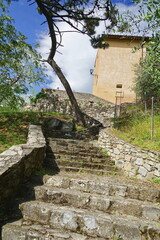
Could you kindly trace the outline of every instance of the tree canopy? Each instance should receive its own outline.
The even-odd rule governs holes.
[[[126,32],[133,33],[137,35],[146,35],[155,36],[160,30],[159,25],[160,27],[160,1],[158,0],[132,0],[135,5],[136,6],[135,11],[128,10],[119,15],[117,23],[118,30]]]
[[[135,89],[135,93],[136,92],[138,96],[140,96],[142,100],[147,100],[147,102],[150,102],[152,97],[154,97],[156,102],[160,100],[160,38],[157,37],[158,39],[153,38],[149,43],[147,47],[147,53],[145,58],[141,60],[140,64],[136,67]]]
[[[1,2],[0,6],[1,10],[0,19],[0,69],[0,104],[14,108],[23,103],[24,101],[21,94],[26,94],[30,87],[33,87],[33,84],[43,81],[44,74],[43,73],[43,65],[39,62],[40,56],[33,47],[26,42],[26,37],[13,26],[14,20],[9,16],[5,5]]]
[[[130,33],[135,32],[133,33],[139,34],[143,36],[149,36],[150,40],[149,42],[142,41],[142,45],[144,42],[147,50],[146,55],[142,60],[141,58],[140,64],[136,66],[135,72],[136,72],[135,84],[134,89],[137,95],[143,100],[151,101],[151,97],[155,97],[157,101],[160,97],[160,0],[133,0],[137,7],[137,12],[128,11],[119,16],[119,21],[117,25],[120,31],[126,31]]]
[[[93,47],[105,47],[104,37],[103,34],[99,35],[96,35],[96,26],[97,28],[102,20],[107,28],[106,20],[110,21],[108,28],[112,26],[116,23],[116,19],[115,15],[117,11],[115,7],[110,0],[105,1],[99,0],[82,0],[78,1],[76,0],[59,0],[55,1],[41,0],[36,0],[38,7],[38,11],[45,16],[48,24],[51,40],[52,44],[51,49],[49,56],[50,59],[53,59],[57,48],[61,45],[63,32],[59,27],[59,23],[62,22],[67,23],[73,29],[71,30],[79,33],[86,34],[91,38],[91,43]],[[27,0],[32,4],[34,0]]]
[[[51,45],[50,52],[46,61],[53,69],[55,71],[63,85],[68,95],[73,108],[75,112],[76,117],[79,123],[85,125],[84,117],[78,105],[71,88],[67,80],[59,67],[54,60],[54,57],[57,49],[61,44],[63,31],[59,27],[58,22],[64,22],[71,26],[73,30],[79,33],[86,34],[91,38],[91,42],[94,47],[106,47],[106,43],[104,42],[104,38],[103,34],[96,36],[96,27],[103,21],[105,24],[107,19],[110,21],[110,25],[114,25],[116,21],[115,15],[116,11],[110,0],[105,1],[99,0],[79,0],[81,1],[73,0],[59,0],[55,1],[43,0],[35,0],[35,3],[37,3],[38,11],[45,16],[47,24],[48,24],[49,32],[51,40]],[[32,0],[28,0],[31,4],[34,3]]]
[[[58,47],[61,46],[63,31],[59,27],[58,22],[64,22],[71,26],[73,30],[79,33],[86,34],[91,38],[91,42],[94,47],[106,47],[106,43],[104,42],[104,38],[103,34],[96,36],[96,26],[97,28],[102,20],[107,28],[107,19],[110,23],[110,26],[112,26],[116,23],[116,19],[115,15],[117,11],[112,4],[110,0],[57,0],[54,1],[50,0],[25,0],[31,4],[37,4],[37,9],[39,13],[44,15],[46,19],[47,25],[48,23],[49,32],[51,40],[51,45],[50,52],[47,59],[43,62],[47,62],[53,69],[55,71],[66,90],[76,115],[78,121],[84,124],[84,120],[83,115],[80,110],[70,86],[67,80],[59,67],[54,60],[54,57]],[[11,2],[17,0],[5,0]]]

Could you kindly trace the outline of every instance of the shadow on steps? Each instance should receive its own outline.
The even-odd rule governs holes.
[[[27,177],[21,185],[18,192],[17,193],[12,199],[10,199],[5,207],[0,205],[0,240],[2,240],[1,232],[2,230],[2,226],[8,223],[10,223],[18,220],[22,218],[22,215],[19,206],[22,203],[30,201],[35,200],[35,194],[34,187],[43,185],[43,176],[47,174],[50,175],[55,175],[59,172],[59,168],[54,160],[54,153],[52,161],[47,161],[47,163],[45,158],[42,168],[36,172],[28,178]]]

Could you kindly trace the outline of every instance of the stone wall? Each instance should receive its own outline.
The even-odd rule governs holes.
[[[126,175],[131,176],[129,177],[135,176],[138,178],[159,178],[160,176],[160,152],[149,150],[144,150],[136,146],[130,144],[119,138],[112,133],[111,130],[106,128],[107,129],[102,129],[99,134],[99,137],[98,142],[101,147],[107,149],[108,152],[111,157],[115,162],[117,166],[125,171]]]
[[[74,92],[74,94],[81,109],[85,114],[101,123],[105,126],[110,126],[110,119],[114,117],[114,104],[108,102],[100,98],[88,93],[84,93]],[[65,91],[61,90],[47,89],[43,88],[42,92],[47,94],[47,97],[45,98],[38,99],[36,105],[31,107],[32,106],[26,106],[25,109],[28,110],[42,111],[44,112],[53,111],[71,115],[74,116],[74,113],[71,106],[68,96]]]
[[[10,198],[14,196],[14,195],[17,191],[24,178],[28,177],[37,169],[41,166],[43,161],[45,157],[45,153],[46,143],[40,126],[32,125],[30,125],[28,135],[28,139],[26,144],[18,145],[17,146],[13,146],[0,154],[0,203],[1,205],[5,205]]]

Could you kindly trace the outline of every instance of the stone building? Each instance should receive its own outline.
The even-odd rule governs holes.
[[[102,98],[113,103],[117,103],[118,105],[121,103],[127,103],[125,102],[131,103],[136,101],[136,95],[133,90],[133,87],[135,75],[134,69],[135,64],[139,63],[140,59],[145,56],[146,48],[142,43],[142,41],[148,41],[148,38],[143,38],[139,36],[131,36],[113,35],[109,35],[106,39],[107,43],[109,44],[108,48],[104,49],[98,49],[97,55],[95,63],[94,77],[93,92],[94,95]],[[138,51],[133,51],[134,47],[138,48]]]

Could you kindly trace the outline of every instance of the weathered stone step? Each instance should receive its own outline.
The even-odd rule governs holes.
[[[45,203],[37,201],[25,203],[19,205],[23,215],[23,224],[30,222],[31,223],[36,223],[44,225],[49,225],[51,229],[65,229],[74,232],[86,235],[92,237],[100,237],[106,239],[113,239],[118,236],[125,240],[140,240],[145,239],[160,240],[160,223],[155,221],[150,222],[150,221],[141,220],[135,217],[133,218],[125,216],[109,215],[98,211],[94,211],[90,212],[84,209],[79,209],[71,207],[69,208],[65,206],[59,206],[49,203]]]
[[[101,153],[96,151],[89,151],[85,150],[81,151],[83,150],[73,149],[66,149],[62,148],[61,150],[60,148],[54,149],[55,148],[52,149],[47,151],[48,155],[50,153],[59,154],[76,155],[90,157],[96,156],[98,158],[109,158],[109,156],[105,156],[101,151]]]
[[[29,222],[27,225],[23,225],[22,220],[20,220],[18,221],[10,224],[6,224],[3,228],[2,237],[2,239],[7,240],[54,240],[54,239],[57,240],[105,240],[101,238],[94,238],[86,236],[73,232],[65,230],[55,229],[49,229],[51,228],[47,225],[33,224],[32,222],[29,226]]]
[[[136,180],[122,177],[118,176],[118,177],[111,175],[113,176],[95,176],[87,174],[80,174],[76,173],[75,177],[73,172],[70,176],[70,174],[62,175],[61,174],[54,176],[45,176],[44,179],[44,184],[48,186],[52,186],[60,188],[68,189],[72,189],[72,190],[99,194],[109,196],[117,196],[123,198],[137,199],[137,200],[153,202],[160,202],[160,187],[155,184],[141,180]]]
[[[67,159],[62,158],[64,159],[57,159],[56,162],[58,166],[67,166],[79,168],[83,168],[94,169],[101,170],[114,171],[118,171],[118,170],[114,165],[113,167],[110,163],[110,165],[106,163],[105,165],[103,164],[91,162],[79,161],[75,160],[75,161],[73,160],[71,161]]]
[[[48,152],[46,156],[47,158],[62,159],[67,159],[71,161],[72,160],[76,160],[77,162],[80,161],[90,162],[99,163],[105,163],[109,164],[114,165],[114,162],[111,160],[107,158],[108,159],[102,158],[98,158],[95,156],[96,157],[88,156],[89,157],[76,155],[72,154],[74,155],[62,154],[56,154],[52,153],[48,154]]]
[[[72,139],[56,138],[49,138],[46,140],[50,143],[53,143],[54,144],[66,146],[70,144],[71,145],[76,145],[84,147],[84,142],[85,144],[85,148],[86,148],[94,144],[90,143],[87,139],[87,141],[83,140]]]
[[[78,167],[66,166],[60,165],[58,166],[60,170],[60,171],[69,172],[73,172],[88,173],[98,175],[121,175],[121,172],[114,170],[115,171],[110,170],[110,171],[98,169],[92,169],[84,167]]]
[[[102,152],[101,148],[95,146],[91,143],[87,141],[80,140],[78,141],[79,140],[63,139],[49,139],[48,142],[49,146],[54,149],[56,150],[57,149],[68,149],[73,150],[78,149],[82,151],[90,151],[94,153],[97,152],[101,153]]]
[[[158,202],[158,204],[144,203],[142,201],[130,199],[124,199],[116,197],[110,197],[94,194],[88,193],[84,193],[70,189],[63,189],[52,187],[47,186],[43,185],[45,186],[39,186],[35,188],[35,193],[36,199],[40,201],[52,203],[62,205],[72,206],[78,208],[86,209],[97,210],[111,214],[124,215],[128,215],[151,220],[159,221],[160,219],[160,207]]]

